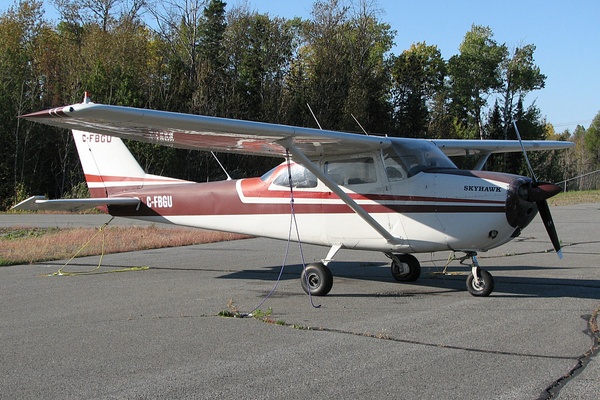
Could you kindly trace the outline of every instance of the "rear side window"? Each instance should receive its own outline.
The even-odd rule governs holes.
[[[293,188],[313,188],[317,187],[317,179],[314,174],[313,174],[301,165],[297,164],[292,164],[290,168],[292,185]],[[287,168],[284,168],[274,180],[273,183],[275,185],[285,187],[290,187],[290,182],[288,170]]]
[[[369,157],[359,158],[327,161],[324,165],[324,172],[329,178],[339,185],[348,186],[363,184],[374,183],[377,181],[377,177],[376,170],[373,158]]]

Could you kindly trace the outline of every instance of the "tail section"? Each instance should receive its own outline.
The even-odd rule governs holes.
[[[187,181],[147,174],[144,171],[120,138],[82,131],[74,130],[72,132],[90,193],[92,198],[105,197],[134,190],[153,185],[161,185],[177,183],[186,183]]]

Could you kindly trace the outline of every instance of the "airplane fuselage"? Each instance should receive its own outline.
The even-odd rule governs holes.
[[[516,223],[507,204],[512,195],[511,183],[525,184],[528,178],[499,173],[450,169],[421,172],[407,179],[392,181],[383,176],[374,178],[372,182],[349,185],[343,189],[362,207],[395,236],[402,240],[398,243],[389,243],[376,232],[324,185],[319,181],[309,185],[297,185],[291,189],[280,184],[287,181],[288,171],[285,163],[263,177],[207,183],[188,183],[153,186],[131,190],[125,186],[119,196],[140,198],[140,206],[109,206],[109,212],[113,215],[194,227],[282,239],[288,239],[292,196],[295,216],[303,242],[327,246],[340,245],[344,248],[410,253],[450,250],[483,251],[505,244],[536,215],[535,203],[521,205],[527,218]]]

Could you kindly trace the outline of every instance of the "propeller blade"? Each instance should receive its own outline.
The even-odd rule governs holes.
[[[536,203],[539,213],[542,219],[543,223],[550,238],[554,248],[560,260],[563,258],[561,246],[550,211],[548,204],[546,200],[542,200],[537,202]]]
[[[559,259],[563,258],[560,242],[555,227],[547,201],[547,199],[557,194],[561,191],[561,188],[551,183],[539,182],[530,163],[528,156],[523,144],[516,122],[513,119],[513,123],[519,143],[520,143],[523,154],[532,178],[532,184],[528,192],[528,200],[536,203],[540,215],[544,225]]]
[[[528,192],[528,200],[532,202],[540,202],[554,196],[562,191],[561,187],[551,183],[540,182],[531,186]]]

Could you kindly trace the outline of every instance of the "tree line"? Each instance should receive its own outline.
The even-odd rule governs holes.
[[[544,87],[546,77],[534,62],[535,44],[512,46],[497,42],[490,27],[475,25],[466,33],[456,55],[444,60],[437,46],[419,42],[397,55],[392,53],[396,32],[379,17],[376,0],[315,0],[309,19],[287,19],[251,11],[246,5],[227,10],[223,0],[52,0],[60,16],[57,22],[45,19],[42,0],[20,0],[0,15],[0,137],[4,145],[0,150],[0,208],[4,209],[31,194],[45,194],[51,197],[78,196],[86,186],[71,137],[60,130],[15,118],[24,113],[80,102],[85,90],[91,93],[94,102],[311,127],[317,127],[307,105],[311,107],[321,126],[327,129],[360,132],[358,122],[369,132],[401,137],[515,139],[512,121],[517,121],[523,139],[577,140],[579,153],[560,152],[531,155],[539,177],[556,182],[600,163],[598,132],[578,128],[573,137],[570,132],[555,133],[535,104],[524,106],[527,94]],[[130,147],[146,171],[197,181],[220,179],[224,175],[210,154],[131,142]],[[218,156],[233,177],[260,174],[280,160],[224,154]],[[487,168],[522,174],[528,174],[520,154],[491,157]],[[468,157],[456,161],[465,167],[474,162]]]

